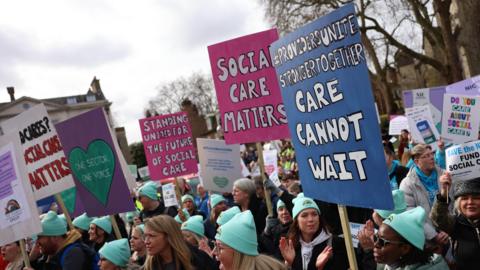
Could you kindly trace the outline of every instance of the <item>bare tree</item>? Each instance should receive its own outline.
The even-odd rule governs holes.
[[[480,1],[472,0],[455,1],[458,7],[456,16],[462,21],[468,21],[461,24],[462,29],[452,23],[452,0],[356,0],[358,15],[363,36],[362,39],[370,62],[369,67],[372,79],[379,87],[387,107],[387,113],[395,112],[395,105],[392,96],[392,83],[388,77],[388,71],[395,68],[394,56],[399,52],[415,60],[417,65],[429,66],[438,72],[447,84],[464,79],[464,72],[459,50],[461,44],[466,51],[466,56],[480,61],[480,53],[474,48],[480,48],[480,42],[476,35],[471,35],[471,43],[462,39],[460,45],[458,35],[462,31],[466,33],[478,32],[480,21],[476,15],[480,10]],[[262,0],[266,6],[266,17],[284,33],[289,32],[298,27],[315,19],[329,11],[351,1],[339,0]],[[431,52],[426,50],[426,43],[435,51]],[[478,62],[473,64],[470,60],[469,66],[480,66]],[[464,19],[462,13],[469,15],[471,19]],[[465,33],[463,37],[467,39]]]
[[[174,80],[160,85],[156,87],[157,95],[150,101],[146,110],[146,115],[152,115],[179,112],[181,109],[181,103],[186,100],[188,100],[195,104],[199,114],[204,115],[217,112],[217,102],[212,79],[208,76],[197,71],[187,78],[183,77]]]

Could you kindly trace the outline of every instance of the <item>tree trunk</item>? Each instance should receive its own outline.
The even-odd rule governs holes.
[[[447,62],[447,75],[446,73],[448,83],[453,83],[459,81],[463,79],[463,75],[461,62],[459,56],[457,43],[454,35],[452,29],[450,12],[451,0],[435,0],[433,3],[434,8],[437,13],[437,17],[440,27],[445,46],[445,51]]]
[[[476,0],[454,0],[458,8],[457,18],[459,19],[459,24],[460,30],[457,43],[461,47],[463,47],[467,61],[466,60],[466,65],[469,71],[467,75],[472,76],[480,74],[480,39],[478,36],[480,28],[480,1]]]

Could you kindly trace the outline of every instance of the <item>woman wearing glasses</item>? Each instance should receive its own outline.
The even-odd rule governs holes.
[[[219,228],[216,237],[216,242],[214,250],[215,255],[221,264],[220,269],[227,270],[240,270],[244,269],[253,270],[285,270],[287,269],[285,265],[272,257],[261,255],[257,252],[258,247],[256,231],[253,214],[248,210],[234,216],[234,217]]]
[[[383,269],[388,270],[392,269],[427,270],[449,270],[448,266],[442,257],[438,255],[432,255],[430,252],[424,251],[425,239],[424,229],[425,217],[425,210],[421,207],[417,207],[399,214],[393,214],[388,217],[379,228],[378,234],[374,235],[374,257],[377,264],[377,269]]]
[[[288,234],[288,239],[283,236],[280,240],[280,250],[285,262],[291,269],[316,270],[324,269],[327,270],[344,270],[348,268],[348,261],[345,247],[344,240],[332,235],[328,230],[325,221],[321,218],[319,209],[316,203],[311,199],[304,196],[301,194],[294,200],[293,215],[293,223]]]
[[[212,270],[217,269],[212,259],[205,253],[193,247],[185,242],[177,222],[171,217],[167,215],[159,215],[149,219],[145,222],[144,233],[145,243],[147,251],[147,257],[144,266],[145,270],[169,269],[196,270]]]
[[[435,163],[434,155],[431,146],[424,144],[418,144],[412,149],[411,153],[415,164],[400,184],[400,189],[404,192],[406,205],[409,210],[420,205],[427,213],[430,213],[435,197],[439,190],[439,186],[440,178],[443,177],[444,171],[439,167]],[[442,247],[448,243],[448,234],[442,231],[437,232],[431,220],[428,216],[425,223],[425,233],[428,245],[431,250],[444,248]]]

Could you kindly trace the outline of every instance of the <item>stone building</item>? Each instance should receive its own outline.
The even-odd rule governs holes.
[[[24,96],[17,99],[15,96],[15,91],[14,87],[7,87],[7,91],[10,97],[10,102],[0,103],[0,123],[25,111],[38,104],[43,103],[45,106],[53,124],[58,123],[88,111],[99,107],[103,107],[106,113],[111,128],[114,129],[116,137],[127,163],[131,163],[131,158],[126,137],[125,131],[123,127],[115,127],[110,110],[111,102],[105,96],[102,90],[98,79],[94,77],[86,94],[42,99],[37,99],[32,97]]]

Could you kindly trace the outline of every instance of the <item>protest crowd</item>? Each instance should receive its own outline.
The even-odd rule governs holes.
[[[269,178],[264,183],[264,187],[270,191],[274,206],[274,216],[269,216],[264,201],[258,194],[255,183],[259,176],[239,179],[235,181],[232,192],[220,194],[208,192],[199,184],[194,195],[185,179],[177,178],[181,187],[181,207],[166,207],[162,198],[161,186],[153,181],[142,182],[133,198],[141,210],[125,213],[115,219],[120,230],[122,239],[115,239],[110,217],[89,217],[84,213],[73,219],[73,229],[69,229],[64,215],[58,214],[54,208],[41,216],[42,232],[27,239],[27,251],[32,269],[349,269],[344,240],[336,232],[342,232],[337,223],[326,218],[336,215],[330,204],[289,192],[289,186],[298,183],[298,179],[292,179],[292,173],[279,166],[281,184],[278,188]],[[400,269],[449,269],[449,265],[455,265],[455,269],[472,269],[479,265],[480,239],[480,178],[460,181],[453,185],[451,176],[441,168],[445,166],[434,159],[436,155],[444,155],[443,142],[438,142],[438,150],[434,151],[427,145],[410,141],[405,150],[410,152],[412,164],[402,164],[396,156],[396,152],[389,141],[384,141],[384,151],[389,170],[390,182],[395,209],[389,210],[351,208],[352,221],[360,211],[363,220],[354,220],[364,224],[358,235],[359,245],[356,250],[359,269]],[[1,247],[3,265],[0,269],[25,269],[18,241]],[[285,150],[277,156],[280,164]],[[289,145],[287,141],[279,142],[281,146]]]
[[[50,128],[45,108],[36,107],[3,126],[3,130],[21,130],[37,117],[46,125],[27,140],[19,141],[17,133],[0,138],[0,199],[9,199],[4,211],[5,220],[0,220],[1,243],[0,270],[94,269],[111,270],[123,269],[168,270],[281,270],[406,269],[413,270],[480,269],[480,115],[469,115],[473,120],[468,125],[460,124],[448,128],[444,121],[439,135],[438,120],[433,120],[430,109],[412,105],[406,111],[407,123],[381,131],[373,109],[373,99],[363,106],[361,99],[348,97],[342,84],[346,79],[339,77],[322,85],[317,84],[306,100],[299,94],[289,99],[284,97],[290,130],[281,115],[251,118],[252,124],[247,126],[239,119],[230,119],[234,132],[224,126],[223,137],[215,139],[198,139],[194,148],[187,116],[183,113],[152,117],[140,120],[149,173],[142,173],[136,168],[128,175],[126,162],[118,151],[102,110],[92,111]],[[44,147],[48,135],[63,145],[56,151],[37,159],[52,162],[40,168],[47,169],[51,179],[31,168],[34,159],[23,165],[24,151]],[[237,71],[212,61],[212,74],[218,75],[213,66],[223,71],[215,85],[218,91],[234,72],[248,72],[271,68],[262,49],[257,67],[248,69],[240,65]],[[335,14],[331,20],[344,16],[340,21],[348,33],[329,42],[340,42],[344,38],[358,38],[349,9]],[[335,121],[317,119],[320,111],[311,119],[304,113],[337,106],[342,116]],[[75,129],[79,120],[91,124],[101,121],[104,132],[87,136]],[[345,49],[349,64],[342,68],[346,70],[361,68],[357,43]],[[275,41],[271,50],[281,53],[283,46],[274,30],[261,33],[267,35],[265,47]],[[219,51],[221,43],[209,47],[210,58],[224,57]],[[292,109],[306,106],[290,126]],[[272,95],[263,80],[260,92],[265,99]],[[447,87],[443,111],[447,110],[447,101],[456,100]],[[52,164],[69,165],[60,176]],[[469,101],[462,110],[470,112],[478,103]],[[267,125],[260,133],[249,133],[240,138],[240,132],[253,132]],[[361,109],[341,105],[350,100]],[[60,181],[71,182],[66,186],[53,189]],[[469,132],[454,131],[454,127],[473,129]],[[302,121],[316,128],[309,131],[309,125],[296,125]],[[255,107],[255,112],[262,113],[265,107]],[[346,109],[357,112],[344,117]],[[243,97],[232,99],[236,105]]]

